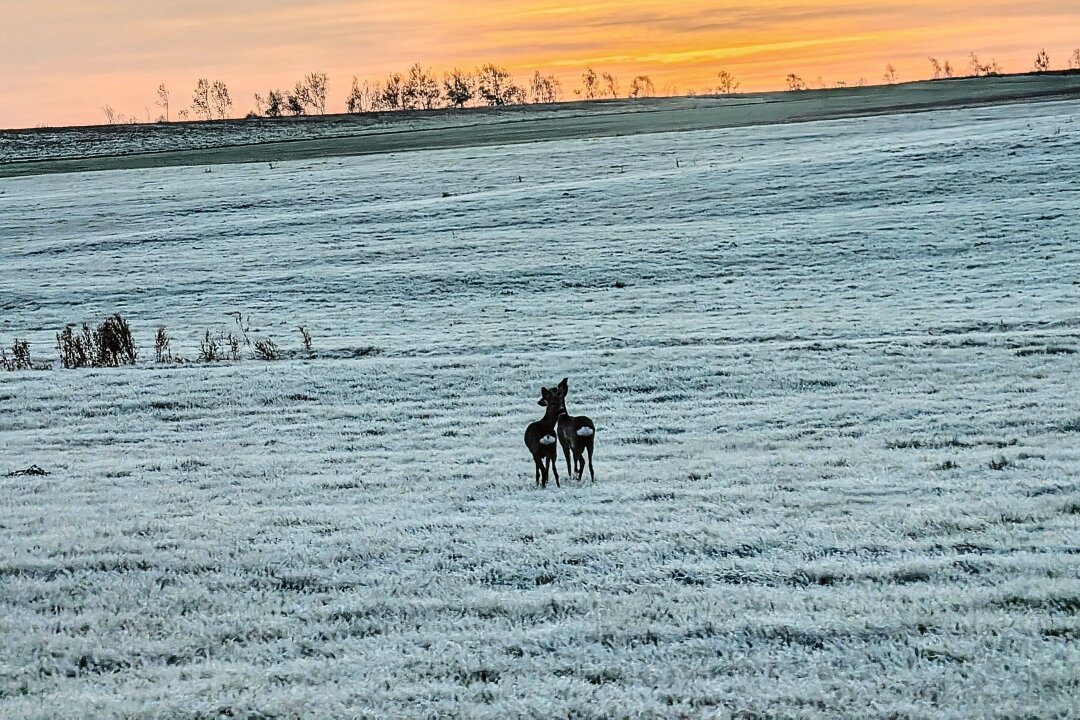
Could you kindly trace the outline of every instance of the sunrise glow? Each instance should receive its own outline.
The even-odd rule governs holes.
[[[140,121],[158,116],[153,94],[161,82],[171,88],[175,108],[188,104],[197,77],[220,79],[229,85],[238,117],[252,109],[254,93],[289,86],[309,71],[324,71],[330,76],[329,112],[341,112],[352,76],[374,80],[418,61],[438,72],[456,66],[467,68],[489,61],[507,66],[522,83],[536,69],[560,77],[565,99],[572,99],[586,65],[618,76],[624,90],[635,75],[650,75],[659,93],[678,94],[712,88],[718,69],[734,72],[744,91],[783,89],[785,75],[798,72],[812,86],[880,82],[886,64],[893,64],[901,81],[929,77],[928,55],[950,60],[959,70],[967,69],[969,52],[997,60],[1006,72],[1030,71],[1036,52],[1045,47],[1055,68],[1066,68],[1073,49],[1080,45],[1080,9],[1059,1],[868,2],[864,0],[769,0],[753,3],[642,0],[637,2],[534,0],[495,3],[472,0],[444,3],[403,0],[393,3],[364,0],[187,0],[183,2],[108,0],[11,0],[0,5],[0,127],[100,123],[104,104]]]

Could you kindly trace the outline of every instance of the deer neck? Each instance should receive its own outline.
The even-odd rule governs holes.
[[[549,405],[547,408],[545,415],[541,422],[548,428],[554,428],[556,425],[560,416],[560,411],[557,409]]]

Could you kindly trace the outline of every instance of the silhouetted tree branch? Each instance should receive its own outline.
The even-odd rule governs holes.
[[[157,97],[155,104],[163,110],[165,123],[171,121],[170,112],[170,94],[164,83],[162,83],[157,90]]]
[[[718,81],[717,90],[718,94],[728,95],[734,94],[738,89],[740,85],[733,74],[726,70],[719,70],[717,77]]]
[[[530,87],[531,93],[531,99],[534,104],[548,104],[558,102],[561,86],[557,78],[553,75],[543,75],[537,70],[533,76]]]
[[[520,104],[525,103],[525,90],[514,84],[512,75],[505,68],[489,63],[480,67],[477,71],[477,89],[479,97],[489,106],[500,106]]]
[[[212,120],[212,115],[210,94],[211,92],[211,86],[209,80],[205,78],[202,78],[197,81],[197,85],[193,94],[191,107],[192,113],[197,119]]]
[[[655,96],[655,87],[653,81],[647,75],[639,75],[632,80],[630,88],[629,98],[635,99]]]
[[[443,86],[445,99],[448,105],[460,109],[473,100],[476,93],[476,80],[474,76],[455,67],[451,72],[444,76]]]
[[[416,63],[411,68],[402,90],[402,104],[405,109],[425,109],[429,110],[438,107],[441,96],[438,82],[431,71],[423,69],[420,64]]]
[[[1037,56],[1034,63],[1034,68],[1036,72],[1048,72],[1050,69],[1050,59],[1045,49],[1042,49]]]
[[[587,67],[582,76],[582,88],[578,93],[583,99],[588,100],[594,99],[599,96],[600,88],[599,79],[593,68]]]

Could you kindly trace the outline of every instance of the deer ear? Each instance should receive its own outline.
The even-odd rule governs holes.
[[[564,378],[559,384],[558,389],[564,394],[568,392],[568,378]]]
[[[543,406],[548,406],[548,402],[547,400],[542,398],[542,399],[538,401],[538,405]]]

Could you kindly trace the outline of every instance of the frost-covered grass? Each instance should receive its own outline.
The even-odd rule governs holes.
[[[177,169],[11,180],[0,183],[0,341],[28,335],[41,361],[62,324],[123,312],[148,352],[157,323],[169,325],[176,352],[193,358],[203,328],[229,325],[225,313],[241,309],[282,346],[299,347],[298,323],[313,330],[315,359],[296,353],[280,362],[0,374],[0,473],[38,463],[53,475],[0,479],[0,717],[837,717],[1070,717],[1080,690],[1080,392],[1078,105],[1062,103],[766,128],[275,165]],[[537,490],[521,433],[539,415],[538,388],[571,377],[570,409],[597,420],[597,480]]]

